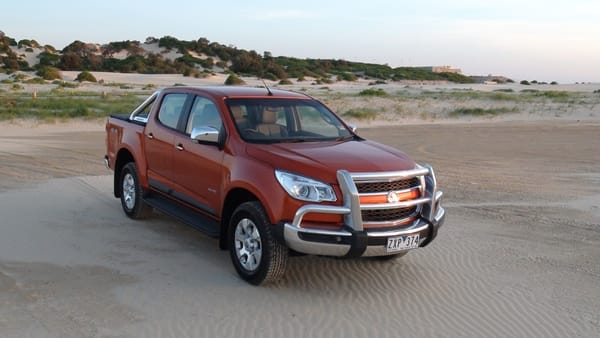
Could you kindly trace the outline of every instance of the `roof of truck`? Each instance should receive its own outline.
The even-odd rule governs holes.
[[[276,97],[299,98],[307,99],[312,97],[305,94],[286,90],[273,89],[264,87],[227,86],[176,86],[163,88],[161,90],[173,91],[176,92],[180,91],[201,93],[210,95],[214,97]]]

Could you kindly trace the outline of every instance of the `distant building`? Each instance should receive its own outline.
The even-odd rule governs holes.
[[[453,68],[450,66],[428,66],[424,67],[417,67],[434,73],[449,73],[462,74],[462,73],[461,69],[457,68]]]

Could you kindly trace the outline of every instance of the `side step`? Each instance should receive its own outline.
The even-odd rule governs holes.
[[[220,234],[220,224],[216,221],[204,215],[164,197],[157,194],[153,194],[144,198],[145,202],[152,207],[161,211],[199,230],[210,237],[219,238]]]

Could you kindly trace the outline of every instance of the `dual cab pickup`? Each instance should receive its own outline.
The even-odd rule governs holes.
[[[433,169],[429,166],[420,166],[399,150],[361,138],[334,113],[319,101],[304,94],[286,91],[244,87],[172,87],[156,91],[130,114],[109,116],[106,126],[106,165],[114,171],[114,192],[127,216],[136,219],[148,216],[152,208],[171,215],[219,240],[220,248],[229,250],[234,267],[243,279],[253,284],[276,281],[284,275],[290,251],[296,253],[345,257],[375,256],[387,259],[402,256],[412,249],[425,246],[433,240],[444,221],[445,214]]]

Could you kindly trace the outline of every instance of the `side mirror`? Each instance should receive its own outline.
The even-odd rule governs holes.
[[[355,133],[357,132],[357,126],[350,124],[348,126],[354,134]]]
[[[219,144],[219,134],[220,136],[219,130],[212,127],[195,127],[192,131],[190,137],[194,143],[208,143]]]

